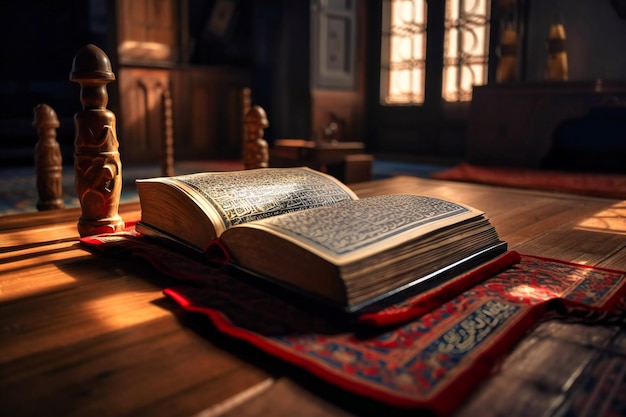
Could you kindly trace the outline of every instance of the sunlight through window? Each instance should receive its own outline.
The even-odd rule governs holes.
[[[383,28],[381,50],[381,103],[386,104],[420,104],[424,102],[426,46],[426,0],[389,0],[383,2]]]
[[[626,235],[626,203],[622,201],[609,207],[608,208],[589,217],[577,224],[577,229],[599,233],[604,233]]]
[[[427,30],[427,0],[384,0],[382,17],[381,70],[380,100],[382,104],[393,104],[417,105],[424,104]],[[442,98],[448,102],[470,101],[473,86],[486,84],[488,77],[488,63],[490,0],[447,0],[445,10],[445,24],[443,57],[427,59],[443,59],[443,71]]]
[[[489,42],[489,0],[453,0],[446,3],[444,50],[444,58],[442,97],[447,101],[467,101],[471,100],[473,85],[484,85],[487,81],[488,48]]]
[[[97,320],[99,326],[112,330],[118,330],[138,325],[170,315],[168,311],[155,305],[156,301],[162,298],[161,292],[135,292],[127,289],[118,293],[103,295],[96,299],[88,300],[82,304],[85,312],[91,320]],[[128,310],[128,305],[139,299],[144,304],[144,308]]]

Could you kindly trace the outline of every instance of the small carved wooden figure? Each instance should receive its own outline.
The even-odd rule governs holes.
[[[62,156],[59,144],[56,139],[56,130],[60,125],[56,112],[49,106],[45,104],[39,104],[33,110],[34,115],[33,126],[36,130],[38,135],[38,141],[35,148],[36,181],[38,193],[37,209],[41,211],[43,210],[60,209],[65,207],[62,195]]]
[[[76,133],[74,153],[75,184],[82,211],[78,224],[78,232],[82,236],[118,231],[124,229],[124,223],[118,212],[122,183],[121,159],[118,149],[115,114],[107,109],[108,97],[106,85],[115,79],[109,58],[101,49],[94,45],[89,44],[79,50],[74,58],[69,80],[81,84],[80,97],[83,109],[75,114],[74,119]]]
[[[269,153],[267,141],[263,138],[264,134],[264,129],[268,127],[269,123],[265,112],[262,107],[256,105],[251,107],[244,117],[244,128],[246,137],[246,141],[244,147],[244,165],[245,169],[250,169],[265,168],[269,166]]]

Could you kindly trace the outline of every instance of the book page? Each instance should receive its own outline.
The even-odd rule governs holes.
[[[471,207],[431,197],[412,195],[387,195],[339,203],[335,205],[266,219],[248,226],[265,230],[297,244],[338,265],[345,264],[357,259],[361,259],[379,251],[431,232],[437,229],[471,218],[478,217],[484,213]]]
[[[218,234],[233,226],[283,214],[337,203],[342,201],[359,199],[347,186],[330,176],[307,168],[267,168],[261,169],[241,171],[192,174],[159,179],[164,182],[181,189],[195,200],[208,214],[213,216],[212,220],[216,226],[222,225],[222,230],[216,227]]]

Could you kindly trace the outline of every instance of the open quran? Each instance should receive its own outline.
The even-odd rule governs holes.
[[[331,176],[306,168],[267,168],[245,171],[203,173],[137,180],[137,187],[142,211],[141,220],[136,227],[139,232],[197,253],[205,253],[217,245],[226,251],[232,267],[296,293],[338,307],[349,313],[379,308],[395,300],[434,286],[504,252],[507,248],[484,213],[472,207],[431,197],[405,194],[377,196],[360,199],[346,186]]]

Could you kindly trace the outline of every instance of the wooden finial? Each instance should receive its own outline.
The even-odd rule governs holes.
[[[264,137],[264,129],[268,127],[269,123],[265,112],[262,107],[255,105],[249,109],[244,118],[244,127],[246,136],[246,140],[244,148],[244,165],[245,169],[250,169],[265,168],[269,166],[269,156],[268,145]]]
[[[74,161],[76,187],[82,211],[78,224],[79,235],[83,236],[118,231],[124,229],[124,223],[118,212],[122,183],[122,169],[116,130],[116,118],[114,113],[106,109],[108,101],[107,84],[115,79],[108,56],[97,46],[90,44],[80,49],[74,58],[69,79],[80,84],[80,100],[84,109],[74,115],[75,130]]]
[[[39,138],[35,148],[36,181],[38,193],[38,200],[36,206],[39,211],[64,208],[65,206],[62,196],[62,156],[59,144],[56,139],[56,130],[60,125],[56,112],[49,106],[45,104],[39,104],[33,110],[34,115],[33,126],[36,130]]]

